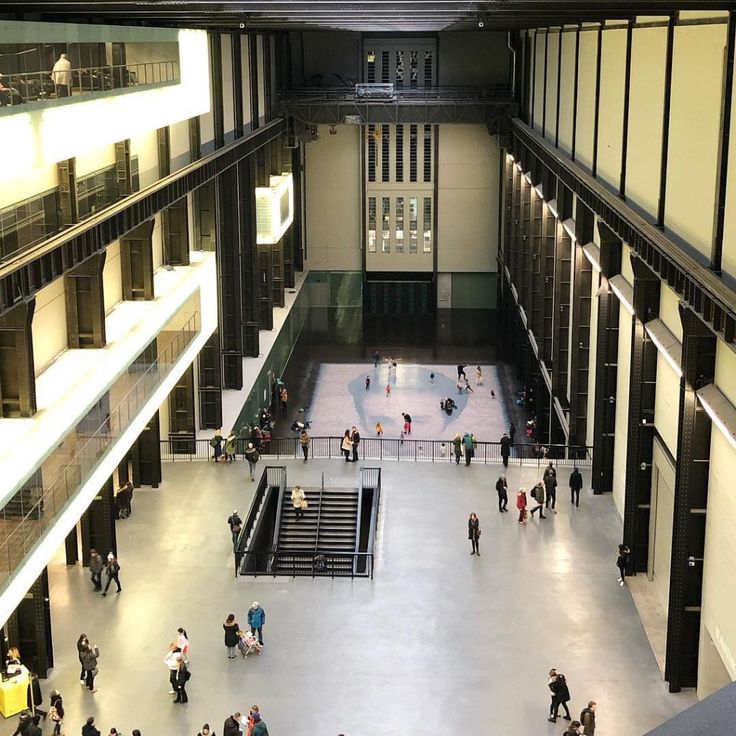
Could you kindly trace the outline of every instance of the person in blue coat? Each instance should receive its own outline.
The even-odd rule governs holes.
[[[263,645],[262,627],[265,623],[265,612],[258,602],[254,601],[247,614],[248,622],[252,634],[257,635],[259,643]]]

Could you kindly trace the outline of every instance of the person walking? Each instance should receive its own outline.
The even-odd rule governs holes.
[[[469,517],[468,522],[468,538],[471,542],[472,552],[471,550],[471,555],[476,555],[480,556],[479,547],[479,538],[481,535],[481,530],[479,524],[479,520],[475,512],[472,512]]]
[[[571,498],[571,502],[577,507],[579,507],[579,497],[583,484],[583,479],[581,474],[577,467],[574,468],[570,476],[569,483]]]
[[[483,384],[483,377],[482,370],[480,365],[479,364],[476,368],[476,386],[482,386]]]
[[[403,427],[405,434],[410,435],[411,433],[412,417],[407,413],[402,411],[402,415],[404,422]]]
[[[618,544],[618,554],[616,564],[620,572],[620,576],[617,581],[622,588],[625,584],[626,572],[628,568],[630,550],[625,544]]]
[[[232,430],[225,441],[225,462],[235,462],[236,458],[236,447],[237,441],[235,433]]]
[[[85,684],[88,690],[92,693],[98,692],[94,685],[94,680],[98,672],[97,665],[97,661],[100,655],[99,648],[95,645],[87,644],[84,648],[80,656],[85,675]]]
[[[462,440],[458,432],[453,440],[453,446],[455,458],[455,462],[459,465],[460,459],[462,455]]]
[[[467,378],[464,369],[465,368],[467,364],[458,364],[457,367],[457,371],[458,381],[459,383],[461,378],[467,380]]]
[[[242,528],[243,523],[241,518],[240,518],[237,510],[234,510],[232,514],[228,517],[227,522],[230,528],[233,546],[235,546]]]
[[[550,461],[544,471],[543,476],[543,481],[550,475],[556,478],[556,470],[554,467],[552,462]]]
[[[543,483],[539,482],[532,488],[531,493],[532,498],[536,501],[536,505],[531,510],[531,516],[534,516],[535,511],[539,511],[541,520],[546,518],[543,512],[545,504],[545,487]]]
[[[350,438],[352,443],[352,462],[359,462],[358,449],[359,444],[361,439],[360,434],[356,427],[353,425]]]
[[[551,473],[546,473],[543,480],[545,491],[545,508],[551,509],[553,513],[557,513],[555,509],[556,501],[556,490],[557,484],[556,475]]]
[[[519,518],[518,520],[520,524],[526,524],[527,507],[528,503],[525,488],[520,488],[517,494],[516,506],[519,511]]]
[[[90,549],[90,562],[89,564],[91,580],[94,586],[93,590],[98,592],[102,589],[101,578],[102,572],[104,568],[104,563],[101,556],[99,554],[96,549]]]
[[[177,698],[172,702],[177,703],[188,703],[188,696],[186,692],[186,685],[191,676],[185,661],[183,657],[179,661],[175,681]]]
[[[365,387],[366,391],[370,389],[371,381],[370,376],[366,375],[365,382]]]
[[[389,383],[388,382],[385,389],[386,397],[387,398],[389,398],[391,393],[391,387]]]
[[[236,711],[225,720],[223,727],[223,736],[241,736],[241,713]]]
[[[116,592],[118,593],[122,590],[119,579],[120,566],[116,557],[112,554],[108,556],[108,561],[106,567],[106,573],[107,581],[101,597],[106,597],[109,588],[113,580],[115,581],[117,588]]]
[[[466,467],[469,466],[474,455],[474,439],[472,434],[466,432],[463,437],[462,441],[465,458],[465,463]]]
[[[54,724],[53,735],[58,736],[61,732],[61,728],[65,712],[64,711],[62,695],[56,690],[52,690],[50,698],[50,706],[48,716]]]
[[[82,633],[79,638],[77,642],[78,659],[79,659],[81,669],[80,674],[79,680],[80,684],[85,684],[86,673],[82,659],[82,654],[84,650],[89,644],[88,637],[87,639],[86,634]]]
[[[584,736],[594,736],[595,732],[595,725],[596,707],[597,705],[595,701],[589,701],[587,707],[581,711],[580,720],[583,727],[583,732]]]
[[[236,659],[236,647],[238,646],[239,638],[238,633],[240,629],[239,625],[235,620],[235,614],[230,613],[223,624],[224,634],[224,642],[227,649],[227,653],[228,659]]]
[[[245,451],[244,455],[249,465],[250,480],[255,481],[255,473],[256,465],[261,457],[251,441],[249,442]]]
[[[263,645],[263,640],[262,629],[265,622],[265,612],[258,602],[254,601],[247,615],[248,621],[251,631],[254,635],[257,633],[258,639],[260,644]]]
[[[496,484],[496,489],[498,496],[498,502],[499,512],[507,512],[508,497],[507,493],[508,489],[505,475],[500,475]]]
[[[282,386],[279,397],[280,399],[280,403],[281,413],[282,417],[286,417],[288,408],[288,394],[286,386]]]
[[[380,358],[379,352],[376,350],[374,350],[373,355],[373,366],[375,369],[378,365]]]
[[[291,493],[291,499],[297,521],[304,516],[304,510],[309,506],[303,489],[299,485],[295,485]]]
[[[222,454],[222,449],[223,437],[221,433],[221,429],[216,429],[213,437],[209,443],[213,451],[213,459],[215,463],[219,462],[220,458]]]
[[[101,736],[101,732],[97,729],[95,725],[95,718],[91,716],[86,719],[85,725],[82,728],[81,732],[82,736]]]
[[[378,421],[375,426],[376,434],[379,438],[382,435],[384,431],[382,425],[380,421]]]
[[[564,719],[570,721],[571,717],[567,704],[570,699],[570,695],[564,674],[558,672],[553,668],[549,673],[550,678],[548,685],[552,693],[551,711],[548,721],[555,723],[558,717],[559,707],[562,706],[565,713]]]
[[[516,428],[514,423],[512,420],[509,424],[508,434],[510,441],[511,446],[513,447],[514,445],[514,440],[516,432]]]
[[[300,443],[304,458],[303,462],[306,463],[308,462],[309,450],[311,439],[306,430],[307,429],[302,429],[300,436]]]
[[[349,429],[346,429],[341,443],[341,450],[344,454],[345,458],[345,462],[350,462],[350,457],[352,449],[352,442]]]
[[[503,464],[505,468],[508,467],[508,462],[510,454],[510,450],[512,443],[507,433],[504,433],[500,440],[500,448]]]

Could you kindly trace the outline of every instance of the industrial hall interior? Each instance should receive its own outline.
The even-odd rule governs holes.
[[[736,5],[725,0],[219,0],[4,0],[0,10],[0,736],[314,736],[421,735],[429,731],[546,736],[735,736],[736,724]]]

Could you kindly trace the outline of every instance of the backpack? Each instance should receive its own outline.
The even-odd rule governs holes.
[[[585,723],[585,716],[590,713],[592,713],[592,710],[588,707],[586,707],[581,711],[580,716],[580,723],[584,725]]]
[[[209,441],[209,443],[210,447],[214,448],[217,447],[218,443],[214,438]]]
[[[531,495],[533,499],[538,500],[537,496],[538,492],[538,490],[536,486],[533,486],[531,490]]]

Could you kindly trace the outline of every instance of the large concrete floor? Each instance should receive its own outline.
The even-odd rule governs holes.
[[[572,509],[562,492],[557,515],[519,527],[514,513],[498,514],[493,486],[499,469],[493,467],[400,463],[383,465],[383,490],[375,580],[234,578],[226,518],[233,508],[246,512],[254,485],[246,481],[245,465],[166,464],[161,489],[136,492],[131,519],[118,523],[122,593],[103,599],[92,593],[85,570],[64,567],[62,557],[49,567],[56,666],[44,689],[59,688],[66,698],[66,734],[78,734],[85,717],[94,714],[104,735],[114,726],[127,735],[137,726],[144,735],[193,735],[206,720],[220,733],[226,714],[258,702],[272,736],[322,736],[375,734],[476,733],[561,734],[564,723],[548,724],[546,674],[552,665],[567,673],[575,715],[589,698],[599,701],[598,736],[630,736],[642,734],[694,702],[693,694],[668,695],[627,588],[616,586],[615,550],[621,525],[610,498],[584,494],[580,509]],[[266,608],[265,650],[261,658],[226,660],[221,623],[231,610],[244,625],[246,609],[255,598]],[[190,702],[186,707],[171,704],[163,656],[179,625],[187,629],[192,640]],[[288,464],[290,483],[319,484],[323,471],[326,485],[347,486],[357,474],[357,467],[337,461]],[[79,684],[75,641],[82,630],[101,647],[97,695],[88,694]],[[471,557],[465,520],[473,509],[479,515],[483,531],[480,558]],[[510,468],[510,487],[533,481],[534,469]],[[10,720],[1,726],[3,734],[13,733]]]

